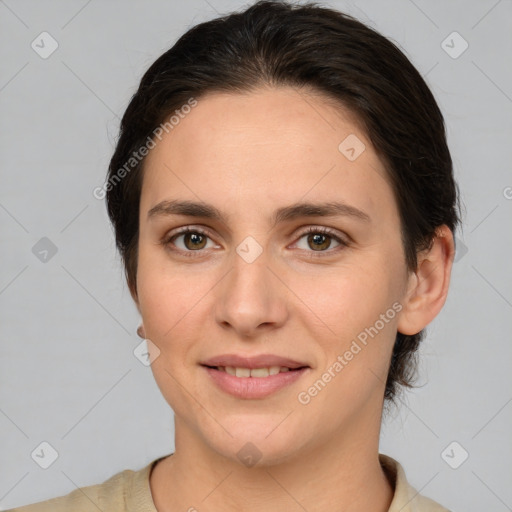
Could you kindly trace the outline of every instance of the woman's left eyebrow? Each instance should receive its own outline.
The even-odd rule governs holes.
[[[273,228],[278,223],[292,220],[303,217],[327,217],[344,216],[351,217],[364,222],[370,223],[371,219],[369,215],[363,211],[351,205],[341,202],[327,202],[321,203],[305,202],[301,202],[277,209],[274,213],[271,219],[271,224]],[[186,200],[163,200],[149,210],[147,216],[148,220],[155,217],[177,215],[206,218],[215,220],[227,224],[227,217],[219,209],[212,205],[204,202],[197,202]]]

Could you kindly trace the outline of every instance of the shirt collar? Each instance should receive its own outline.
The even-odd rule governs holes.
[[[407,481],[404,469],[399,462],[387,455],[379,453],[379,460],[391,483],[394,488],[394,495],[391,503],[388,512],[420,512],[424,511],[439,512],[449,512],[448,510],[432,500],[422,495]]]
[[[430,503],[439,506],[428,510],[447,510],[429,499],[421,496],[418,491],[408,483],[404,470],[400,463],[391,457],[385,454],[379,453],[379,460],[391,484],[394,488],[394,494],[388,512],[418,512],[425,509],[422,504]],[[126,497],[127,512],[158,512],[154,504],[151,492],[149,480],[151,469],[161,460],[170,455],[168,454],[154,460],[140,470],[132,473],[132,479],[128,487]]]

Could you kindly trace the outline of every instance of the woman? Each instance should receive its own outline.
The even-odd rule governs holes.
[[[78,489],[63,497],[14,510],[34,512],[48,510],[156,511],[306,510],[399,512],[448,510],[411,487],[399,462],[378,451],[382,413],[404,387],[412,387],[416,352],[426,326],[439,314],[447,296],[454,251],[453,234],[459,222],[457,190],[441,112],[425,82],[403,53],[384,37],[347,15],[314,4],[298,5],[262,1],[243,11],[193,27],[153,64],[145,74],[122,119],[121,132],[104,187],[94,193],[106,199],[131,293],[143,320],[138,333],[147,340],[149,361],[159,388],[175,414],[175,451],[136,471],[126,470],[97,485]]]

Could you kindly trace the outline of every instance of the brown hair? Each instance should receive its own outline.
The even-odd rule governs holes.
[[[136,295],[136,285],[139,203],[141,191],[143,159],[132,163],[133,169],[126,170],[126,164],[135,152],[154,138],[154,130],[192,98],[198,99],[209,92],[245,93],[263,86],[288,86],[311,89],[347,108],[361,124],[385,167],[396,198],[401,220],[401,233],[407,267],[413,272],[417,265],[417,252],[430,247],[439,226],[445,224],[454,232],[459,222],[457,185],[454,181],[451,158],[447,144],[443,117],[430,90],[419,73],[398,47],[380,34],[352,17],[314,2],[300,5],[274,1],[259,1],[248,8],[192,27],[146,71],[122,118],[119,139],[110,163],[106,190],[108,214],[115,229],[116,243],[123,261],[127,283],[132,294]],[[417,365],[417,350],[424,334],[424,330],[414,335],[397,333],[385,389],[385,400],[394,401],[399,386],[412,387]],[[123,167],[123,179],[115,179]]]

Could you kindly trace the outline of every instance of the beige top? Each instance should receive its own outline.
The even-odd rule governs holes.
[[[13,509],[6,512],[96,512],[100,510],[104,512],[158,512],[152,498],[149,482],[150,472],[159,460],[164,459],[167,455],[154,460],[140,470],[125,470],[114,475],[102,483],[76,489],[67,495]],[[380,462],[394,486],[394,496],[388,512],[451,512],[439,504],[428,498],[421,495],[407,482],[403,468],[395,459],[383,454],[379,454]]]

